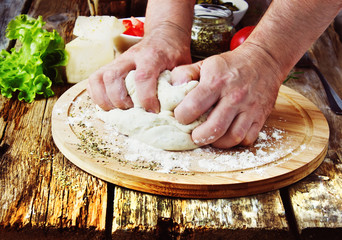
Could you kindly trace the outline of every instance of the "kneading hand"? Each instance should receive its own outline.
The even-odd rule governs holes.
[[[184,45],[181,39],[178,42],[177,37],[170,39],[167,33],[168,29],[155,29],[154,32],[143,38],[142,41],[132,47],[112,62],[98,70],[89,77],[88,92],[93,101],[98,105],[105,110],[109,110],[115,107],[125,109],[132,107],[133,104],[127,92],[124,79],[131,70],[136,70],[136,75],[135,79],[136,83],[137,95],[141,104],[146,111],[155,112],[159,112],[159,102],[156,95],[157,83],[157,78],[162,71],[168,69],[172,69],[177,65],[183,64],[191,62],[190,51],[188,46]]]
[[[172,72],[172,77],[175,85],[192,80],[200,79],[197,87],[188,94],[175,110],[175,116],[178,121],[184,124],[188,124],[196,119],[205,112],[210,111],[207,121],[202,124],[193,130],[192,137],[195,143],[199,145],[211,144],[216,147],[223,148],[228,148],[239,144],[244,145],[250,145],[255,141],[265,121],[273,108],[281,82],[278,79],[283,77],[279,72],[277,65],[270,56],[265,53],[259,52],[253,47],[239,48],[233,51],[211,57],[203,61],[194,64],[177,67]]]

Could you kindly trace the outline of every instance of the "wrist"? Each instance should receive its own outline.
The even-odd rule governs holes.
[[[162,22],[159,25],[152,29],[148,30],[146,30],[145,35],[147,37],[151,39],[156,38],[160,38],[166,40],[171,43],[177,43],[175,44],[190,46],[191,36],[191,29],[188,29],[167,20]]]
[[[244,59],[247,59],[245,64],[250,66],[250,67],[254,68],[257,75],[263,74],[267,75],[269,79],[271,79],[276,82],[279,87],[285,79],[287,75],[291,68],[287,68],[283,67],[277,58],[269,51],[261,45],[252,42],[246,41],[241,46],[234,50],[235,54],[244,56]],[[262,69],[262,71],[257,71]],[[255,76],[258,78],[259,76]]]
[[[157,38],[161,39],[171,45],[173,48],[186,50],[190,50],[191,29],[193,20],[193,16],[195,0],[186,0],[188,1],[180,0],[149,0],[147,6],[145,24],[145,34],[147,38],[154,41]]]

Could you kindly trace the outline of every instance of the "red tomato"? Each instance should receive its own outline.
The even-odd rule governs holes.
[[[123,20],[122,22],[126,29],[123,33],[129,35],[142,37],[144,34],[144,22],[143,22],[136,18],[132,17],[131,18],[130,20]]]
[[[232,50],[236,48],[244,42],[251,33],[254,30],[255,26],[248,26],[241,29],[237,32],[236,32],[232,38],[230,45],[230,50]]]
[[[125,18],[122,22],[125,28],[127,29],[133,26],[131,20],[126,19]]]
[[[134,31],[133,27],[130,27],[126,28],[126,30],[122,33],[124,34],[134,36],[136,36]]]

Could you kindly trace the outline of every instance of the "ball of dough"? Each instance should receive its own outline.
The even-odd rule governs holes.
[[[160,102],[160,112],[158,114],[147,112],[141,107],[137,97],[134,78],[135,76],[135,71],[131,71],[127,76],[125,80],[127,90],[134,104],[134,107],[127,110],[115,109],[108,111],[99,111],[96,116],[103,121],[115,127],[120,133],[136,139],[157,148],[177,151],[194,149],[198,147],[191,139],[191,133],[193,129],[206,120],[206,115],[201,116],[199,119],[190,124],[186,125],[180,124],[174,117],[174,110],[176,107],[191,90],[197,86],[198,81],[191,81],[181,85],[173,86],[171,83],[171,72],[167,70],[160,74],[158,81],[158,98]]]

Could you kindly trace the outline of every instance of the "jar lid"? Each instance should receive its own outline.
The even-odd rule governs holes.
[[[224,18],[230,21],[234,20],[233,19],[233,14],[231,10],[226,7],[221,5],[211,4],[206,4],[202,3],[204,4],[196,4],[194,8],[194,16],[195,18],[208,19],[208,20],[211,19]]]

